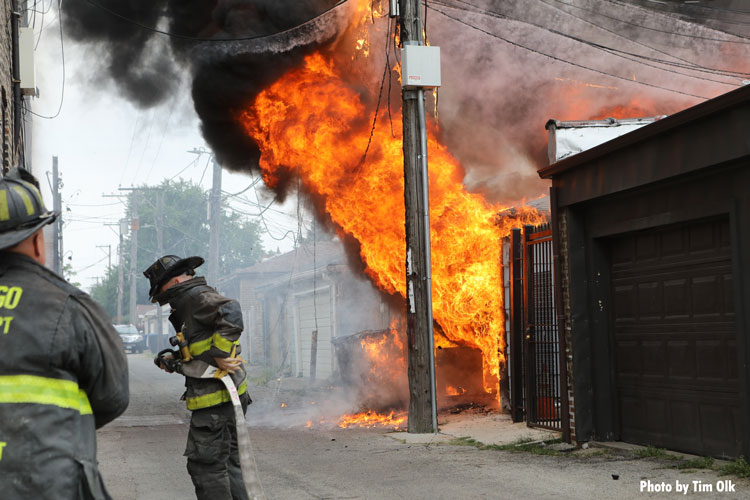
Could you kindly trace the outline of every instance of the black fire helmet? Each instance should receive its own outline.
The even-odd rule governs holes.
[[[198,256],[194,256],[183,259],[174,255],[166,255],[156,260],[148,269],[143,272],[144,276],[149,279],[150,283],[149,297],[154,301],[154,296],[158,294],[161,288],[169,279],[182,274],[194,274],[194,269],[200,266],[204,263],[204,259]]]

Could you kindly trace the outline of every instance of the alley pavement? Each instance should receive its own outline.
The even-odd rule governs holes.
[[[320,384],[310,389],[303,380],[268,379],[261,370],[251,368],[249,388],[254,399],[247,416],[261,480],[268,500],[319,499],[576,499],[697,498],[737,499],[750,497],[750,481],[730,476],[719,477],[714,470],[680,470],[670,460],[637,458],[632,452],[599,448],[564,452],[552,456],[484,447],[480,444],[506,444],[524,440],[539,441],[556,437],[545,431],[531,430],[500,415],[477,412],[440,418],[440,434],[416,435],[389,429],[342,429],[337,426],[339,416],[350,409],[335,388]],[[147,354],[130,354],[131,405],[122,417],[98,431],[99,461],[106,486],[115,500],[179,500],[195,498],[183,455],[190,414],[179,399],[183,391],[183,377],[158,371]],[[712,491],[675,492],[677,485],[712,485]],[[729,480],[735,492],[717,492]]]

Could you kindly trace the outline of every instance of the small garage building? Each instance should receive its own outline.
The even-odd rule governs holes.
[[[572,409],[577,441],[618,440],[698,454],[728,457],[750,454],[750,202],[750,85],[660,120],[618,138],[540,169],[540,177],[552,179],[552,214],[558,246],[559,287],[571,364]]]

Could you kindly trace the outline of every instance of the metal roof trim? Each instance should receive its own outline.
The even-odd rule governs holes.
[[[670,131],[685,124],[725,110],[734,106],[750,101],[750,85],[729,92],[656,121],[598,146],[563,159],[538,170],[538,174],[541,178],[546,179],[563,173],[569,170],[637,143]]]

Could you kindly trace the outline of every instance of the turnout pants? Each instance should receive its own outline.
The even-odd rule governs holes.
[[[233,408],[230,402],[218,406],[193,411],[191,419],[185,454],[187,458],[187,469],[193,482],[198,500],[248,500],[241,472],[238,450],[237,436]],[[243,393],[242,398],[243,412],[247,410],[247,399]]]

